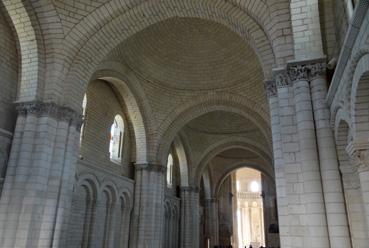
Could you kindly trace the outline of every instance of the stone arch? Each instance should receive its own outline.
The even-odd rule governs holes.
[[[118,213],[119,211],[119,216],[118,220],[116,220],[117,225],[116,230],[116,244],[119,244],[119,247],[125,247],[128,245],[130,225],[131,218],[132,204],[131,194],[128,190],[124,189],[119,193],[119,204],[117,210]]]
[[[107,191],[109,195],[111,203],[111,204],[115,204],[118,198],[118,190],[116,186],[113,182],[109,181],[104,181],[101,183],[100,190],[100,195],[103,191]]]
[[[127,190],[122,190],[124,191],[121,191],[119,195],[120,195],[121,199],[122,198],[125,205],[126,206],[130,209],[132,208],[133,204],[132,198],[132,194]]]
[[[102,230],[103,232],[101,238],[102,243],[105,246],[110,246],[114,243],[115,229],[115,220],[116,216],[114,216],[116,211],[115,207],[118,200],[117,189],[114,183],[110,181],[103,181],[101,185],[100,192],[100,198],[99,207],[101,212],[96,213],[101,215],[97,216],[99,222],[103,224]]]
[[[348,136],[350,128],[349,125],[349,123],[351,123],[349,114],[340,107],[339,106],[335,112],[334,120],[333,124],[334,128],[334,135],[336,140],[340,137],[338,136],[342,137],[342,133],[338,133],[341,132],[342,132],[343,127],[347,126],[345,129],[347,128],[346,137]],[[347,143],[347,140],[346,141]]]
[[[67,89],[74,88],[82,86],[75,86],[76,82],[83,84],[95,68],[97,63],[103,59],[112,49],[129,37],[148,26],[172,17],[197,17],[217,22],[225,25],[237,33],[253,47],[263,66],[265,77],[270,79],[272,66],[275,62],[275,55],[270,41],[264,31],[257,22],[239,9],[220,0],[212,1],[207,0],[197,1],[192,0],[191,2],[175,1],[149,1],[137,6],[123,14],[118,12],[123,9],[120,9],[115,6],[112,9],[116,10],[116,17],[114,14],[109,17],[102,18],[97,14],[102,8],[105,12],[105,6],[84,19],[73,29],[65,40],[65,47],[69,54],[66,58],[66,65],[68,72],[65,80],[60,80],[75,87],[63,87]],[[67,97],[64,101],[66,105],[76,102],[72,99],[75,98],[74,92],[69,91],[63,94]],[[100,22],[95,27],[99,26],[98,33],[94,30],[90,30],[91,25],[88,25],[92,20]],[[79,35],[84,34],[79,40],[74,39],[77,33]],[[100,53],[92,55],[89,51],[97,50]],[[69,106],[73,108],[77,106]]]
[[[344,166],[348,166],[350,164],[349,161],[349,157],[346,151],[346,148],[351,139],[349,123],[345,120],[341,119],[337,119],[337,128],[335,131],[336,144],[337,148],[338,159],[340,163],[340,167],[341,171]]]
[[[346,150],[347,145],[352,141],[352,131],[350,127],[349,120],[344,119],[342,114],[341,117],[337,117],[337,127],[335,131],[336,146],[342,181],[343,181],[343,188],[348,218],[349,228],[352,235],[351,239],[354,246],[361,243],[369,238],[365,220],[364,208],[360,185],[360,181],[356,166],[352,162]]]
[[[209,170],[205,170],[200,177],[200,180],[203,179],[204,191],[205,200],[206,199],[211,199],[212,197],[212,183],[211,178],[209,172]],[[199,188],[200,188],[200,183],[198,184]]]
[[[44,86],[45,63],[44,44],[39,22],[35,11],[30,3],[26,1],[15,0],[13,1],[3,1],[2,4],[11,20],[17,36],[17,43],[19,51],[20,62],[19,71],[19,84],[18,101],[31,101],[41,97],[41,91]]]
[[[97,197],[99,193],[100,184],[96,177],[94,175],[90,174],[86,174],[76,177],[78,178],[77,180],[76,187],[81,186],[87,187],[87,188],[91,190],[91,193],[93,193],[94,198],[98,198]]]
[[[222,152],[231,148],[239,148],[247,150],[257,155],[264,161],[269,165],[271,164],[271,157],[263,151],[263,147],[250,140],[243,138],[235,137],[231,137],[219,141],[211,146],[204,152],[202,157],[196,167],[195,173],[194,175],[196,184],[199,185],[200,179],[202,174],[204,170],[208,165],[210,160],[218,154]]]
[[[133,132],[128,132],[134,137],[130,137],[131,157],[134,158],[136,163],[147,163],[147,146],[146,127],[150,125],[150,120],[152,120],[151,112],[146,99],[144,95],[143,90],[133,78],[128,78],[121,71],[122,67],[120,63],[113,63],[105,63],[101,64],[96,72],[92,76],[90,80],[91,81],[98,79],[104,80],[114,86],[119,95],[121,102],[123,102],[126,109],[126,116],[128,127]]]
[[[173,142],[173,146],[175,150],[179,164],[180,174],[180,183],[181,187],[184,187],[189,186],[189,166],[188,162],[187,155],[188,154],[182,142],[181,138],[177,136],[174,140]]]
[[[83,244],[87,246],[91,243],[92,237],[93,226],[95,218],[96,203],[99,196],[99,191],[100,185],[97,179],[94,175],[90,174],[86,174],[78,177],[76,185],[77,188],[84,189],[86,192],[87,199],[85,201],[82,205],[84,209],[81,212],[81,206],[79,201],[82,200],[78,194],[72,198],[78,197],[72,200],[72,207],[71,214],[75,217],[71,219],[71,225],[75,225],[82,224],[81,229],[83,231],[78,230],[75,232],[70,232],[71,237],[76,237],[67,242],[71,241],[73,246],[74,239],[79,240],[78,243]]]
[[[269,145],[268,150],[271,150],[270,129],[269,125],[267,121],[269,117],[265,110],[258,104],[243,97],[232,94],[220,93],[213,93],[186,104],[183,104],[174,110],[162,123],[158,129],[157,140],[160,140],[157,147],[152,149],[158,154],[156,160],[161,162],[163,157],[169,149],[171,143],[175,136],[186,124],[200,116],[215,111],[222,111],[235,113],[253,122],[257,126],[264,136],[265,139]]]
[[[221,186],[226,178],[233,172],[241,168],[249,168],[254,169],[260,172],[273,182],[275,181],[273,176],[270,171],[267,170],[261,166],[257,163],[254,163],[246,160],[244,161],[238,161],[230,165],[220,177],[220,180],[214,183],[214,192],[211,192],[215,195],[213,196],[217,196],[221,187]]]
[[[344,83],[344,89],[342,95],[342,100],[341,100],[346,107],[347,104],[348,109],[352,110],[352,98],[353,92],[354,86],[353,88],[355,77],[355,75],[358,75],[358,65],[362,58],[369,54],[369,46],[365,46],[356,52],[353,52],[353,54],[346,66],[345,72],[342,77],[343,77],[341,81]]]
[[[350,101],[351,113],[352,125],[352,129],[355,141],[359,143],[369,143],[369,54],[367,53],[361,57],[357,63],[353,76]]]

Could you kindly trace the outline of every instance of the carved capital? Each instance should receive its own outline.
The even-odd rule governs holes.
[[[306,65],[302,64],[299,64],[295,65],[289,66],[288,71],[289,76],[291,81],[293,82],[298,81],[308,81],[308,73],[309,67]]]
[[[310,79],[315,79],[313,78],[324,76],[326,72],[326,63],[323,61],[318,61],[318,62],[310,64],[309,67],[309,75]]]
[[[72,109],[64,106],[61,106],[55,103],[51,102],[46,103],[39,101],[32,101],[30,102],[21,102],[16,104],[16,109],[19,115],[26,115],[31,114],[40,117],[44,116],[51,117],[59,121],[64,121],[69,123],[79,128],[82,123],[82,116]]]
[[[274,76],[277,88],[281,88],[290,86],[291,85],[291,81],[289,76],[286,70],[285,69],[277,72],[275,72]]]
[[[269,80],[264,82],[265,89],[268,97],[276,96],[277,92],[276,83],[274,80]]]
[[[135,164],[136,171],[150,171],[161,173],[165,173],[166,171],[166,167],[162,165],[155,164],[149,163],[145,163],[143,164]]]
[[[322,58],[313,59],[309,60],[295,61],[288,63],[287,67],[288,75],[291,81],[303,81],[301,80],[307,81],[311,80],[317,77],[325,75],[326,69],[326,61],[325,63],[326,58],[324,57]]]

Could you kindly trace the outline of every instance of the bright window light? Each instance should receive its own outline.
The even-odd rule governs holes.
[[[250,188],[251,192],[258,192],[260,190],[259,183],[255,181],[253,181],[252,183],[251,181]]]

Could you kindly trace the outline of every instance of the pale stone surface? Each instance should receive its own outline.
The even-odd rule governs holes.
[[[153,1],[131,0],[54,0],[2,0],[0,7],[0,247],[89,247],[196,248],[219,244],[220,226],[223,222],[231,227],[234,219],[219,190],[229,174],[242,167],[255,168],[263,173],[264,212],[265,226],[278,221],[279,235],[266,234],[267,245],[280,243],[282,248],[365,248],[369,241],[369,46],[369,0],[267,0],[173,0]],[[109,158],[110,130],[116,115],[121,115],[124,123],[123,141],[118,148],[122,158],[118,163]],[[167,176],[166,167],[168,153],[174,154],[173,175]],[[228,211],[224,221],[219,223],[219,206]],[[81,108],[84,93],[87,97],[86,110]],[[278,219],[272,213],[278,207]],[[81,136],[80,127],[82,118],[84,122]]]

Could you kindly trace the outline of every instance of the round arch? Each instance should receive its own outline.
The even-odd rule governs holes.
[[[199,185],[200,179],[203,172],[209,164],[210,160],[220,153],[229,149],[234,148],[239,148],[247,150],[257,155],[261,158],[261,161],[264,161],[265,165],[270,165],[270,170],[269,174],[272,174],[273,170],[271,163],[271,157],[263,152],[262,148],[256,145],[252,143],[255,143],[245,138],[231,137],[232,138],[222,140],[216,143],[211,146],[204,152],[202,157],[196,167],[196,170],[194,176],[196,185]]]
[[[250,163],[252,162],[246,160],[244,161],[238,161],[230,165],[224,172],[220,177],[218,181],[214,182],[214,192],[211,193],[216,197],[218,194],[221,187],[221,186],[228,176],[235,171],[242,168],[250,168],[258,171],[262,174],[266,176],[271,182],[275,181],[273,176],[264,168],[260,164],[254,163]]]
[[[174,140],[173,142],[173,146],[179,163],[180,177],[180,181],[181,187],[185,187],[189,186],[189,166],[187,156],[188,153],[187,153],[185,148],[180,137],[177,136]]]
[[[369,71],[368,67],[369,63],[369,53],[364,53],[366,54],[362,55],[356,65],[355,71],[353,75],[352,82],[350,101],[352,129],[354,137],[355,142],[369,144]]]
[[[75,86],[75,83],[78,82],[83,85],[98,63],[115,47],[129,37],[143,29],[155,23],[174,17],[195,17],[205,19],[219,23],[226,26],[235,32],[251,45],[259,58],[266,78],[270,78],[272,66],[275,62],[275,57],[271,43],[261,26],[248,15],[244,12],[231,4],[218,0],[213,1],[205,0],[197,1],[191,0],[190,2],[176,1],[154,1],[146,2],[128,11],[113,18],[112,17],[101,20],[99,32],[97,34],[95,30],[86,30],[91,25],[85,25],[89,19],[93,18],[95,22],[95,13],[91,14],[70,32],[70,37],[68,36],[65,41],[65,47],[69,54],[66,58],[66,67],[68,71],[67,76],[62,81]],[[67,104],[75,103],[75,96],[74,92],[69,91],[64,93],[66,97],[64,101]],[[73,39],[75,33],[86,35],[77,41]],[[88,51],[98,50],[99,54],[92,54]],[[63,87],[67,90],[74,87]],[[76,106],[69,106],[73,108]]]
[[[17,35],[18,48],[19,50],[18,56],[20,57],[19,74],[19,86],[18,101],[30,101],[35,100],[41,96],[41,90],[44,86],[45,57],[44,52],[44,44],[39,23],[35,12],[31,4],[27,1],[15,0],[13,1],[3,1],[2,4],[11,20]]]
[[[146,133],[146,127],[151,119],[152,118],[147,107],[148,103],[147,103],[143,94],[143,90],[140,88],[139,84],[135,84],[135,80],[130,80],[123,74],[119,72],[120,64],[118,63],[113,64],[109,63],[109,65],[103,63],[100,67],[92,76],[89,81],[92,81],[98,79],[111,83],[119,93],[120,98],[127,110],[127,123],[130,130],[133,130],[133,138],[131,139],[131,157],[134,158],[136,163],[147,163],[147,146],[148,148]],[[110,65],[110,69],[104,69]]]
[[[220,93],[212,93],[195,101],[185,104],[183,104],[177,108],[163,121],[161,126],[158,129],[157,139],[162,142],[157,142],[159,146],[153,149],[153,150],[157,151],[158,156],[155,160],[161,161],[169,149],[171,143],[176,135],[186,124],[200,116],[215,111],[220,111],[231,112],[240,115],[240,116],[253,122],[263,134],[264,138],[269,145],[267,149],[271,152],[271,138],[269,125],[267,121],[268,115],[266,111],[259,105],[243,97],[232,94]]]
[[[201,176],[200,178],[204,179],[203,180],[204,189],[204,193],[205,199],[211,199],[212,197],[212,183],[210,175],[209,170],[205,170]],[[199,188],[201,187],[200,183],[198,184]]]

